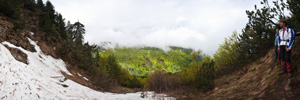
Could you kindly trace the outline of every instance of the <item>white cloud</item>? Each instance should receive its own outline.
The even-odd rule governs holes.
[[[248,9],[252,10],[255,4],[259,4],[259,1],[247,0],[167,0],[83,0],[51,0],[58,12],[61,12],[64,17],[72,22],[79,21],[85,24],[87,32],[85,36],[86,41],[98,44],[103,41],[109,41],[117,43],[121,45],[127,45],[131,46],[138,45],[145,45],[163,47],[170,45],[174,45],[186,47],[190,47],[196,49],[202,49],[205,53],[212,54],[217,50],[219,44],[223,42],[224,38],[230,36],[235,29],[239,32],[241,31],[248,19],[244,11]]]

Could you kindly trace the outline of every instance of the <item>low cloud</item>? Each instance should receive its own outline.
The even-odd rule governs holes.
[[[241,32],[241,30],[245,25],[248,20],[244,10],[253,9],[254,5],[259,3],[259,1],[247,0],[217,0],[219,1],[211,0],[83,0],[50,0],[54,4],[56,10],[61,13],[64,17],[72,22],[79,21],[83,23],[86,27],[87,32],[84,39],[89,42],[98,44],[104,41],[109,41],[124,46],[135,46],[139,45],[154,46],[163,48],[167,46],[172,45],[192,48],[195,49],[202,49],[205,53],[212,54],[216,51],[218,47],[224,40],[224,38],[230,36],[234,30]]]

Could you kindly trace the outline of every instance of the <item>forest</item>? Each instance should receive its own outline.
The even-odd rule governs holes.
[[[182,48],[180,47],[170,46],[171,50],[167,51],[165,51],[159,48],[153,47],[120,47],[103,51],[102,53],[101,51],[101,56],[112,56],[116,57],[116,59],[120,64],[122,67],[127,69],[131,75],[135,76],[144,77],[148,76],[149,75],[155,70],[159,69],[163,70],[167,73],[173,74],[177,72],[179,72],[183,69],[189,68],[189,65],[192,61],[191,55],[190,55],[193,50],[191,49]]]

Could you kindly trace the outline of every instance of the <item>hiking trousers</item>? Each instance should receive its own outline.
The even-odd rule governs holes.
[[[288,71],[286,72],[291,73],[292,72],[291,59],[291,55],[292,51],[290,49],[287,53],[286,49],[287,47],[288,46],[282,45],[280,47],[280,56],[282,61],[281,66],[281,70],[284,71]]]
[[[278,45],[275,45],[275,61],[280,60],[280,55],[278,49]]]

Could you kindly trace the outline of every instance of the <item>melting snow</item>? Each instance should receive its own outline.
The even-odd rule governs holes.
[[[34,33],[32,32],[29,33],[32,35],[34,35]]]
[[[78,75],[88,81],[88,79],[80,74],[78,73],[77,72]]]
[[[0,43],[0,90],[0,99],[9,100],[19,100],[48,99],[60,99],[64,100],[69,99],[75,100],[80,99],[112,100],[137,100],[143,99],[147,100],[152,99],[175,99],[168,97],[163,97],[166,95],[160,94],[156,94],[153,92],[147,92],[148,96],[145,98],[141,98],[141,92],[124,94],[106,93],[93,90],[87,87],[81,85],[71,80],[64,80],[65,78],[60,71],[62,71],[69,75],[72,75],[66,68],[64,61],[60,59],[54,59],[53,57],[43,54],[40,49],[36,42],[28,39],[35,48],[37,52],[31,52],[23,49],[7,42]],[[28,65],[18,61],[13,57],[8,49],[3,45],[7,45],[10,47],[19,49],[28,55]]]

